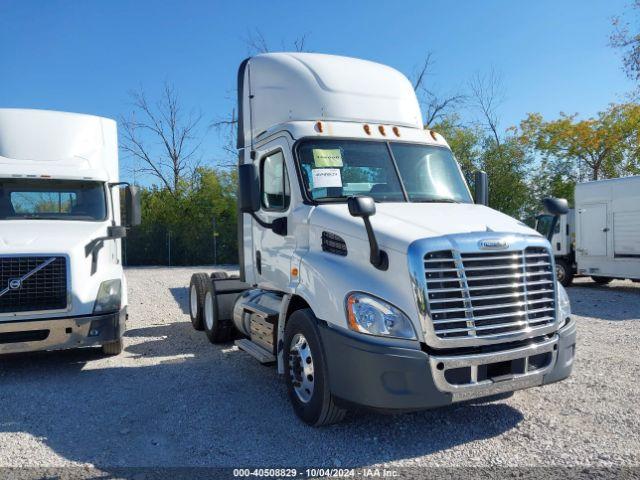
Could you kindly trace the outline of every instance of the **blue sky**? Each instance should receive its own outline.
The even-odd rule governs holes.
[[[245,39],[258,28],[274,51],[291,46],[296,38],[305,34],[309,50],[360,57],[388,64],[411,76],[429,50],[434,53],[433,75],[427,79],[437,92],[461,91],[472,75],[496,70],[502,76],[506,98],[500,109],[502,128],[517,124],[529,112],[537,111],[550,118],[562,111],[589,116],[619,100],[634,86],[623,76],[619,54],[608,46],[612,16],[627,13],[629,0],[585,1],[396,1],[195,1],[123,1],[56,1],[0,0],[0,106],[54,109],[96,114],[116,118],[129,110],[127,92],[141,85],[152,99],[167,80],[175,85],[185,106],[199,108],[208,120],[223,117],[232,109],[237,66],[250,52]],[[209,158],[220,157],[218,136],[212,132],[204,144]],[[465,118],[472,120],[474,112],[465,112]]]

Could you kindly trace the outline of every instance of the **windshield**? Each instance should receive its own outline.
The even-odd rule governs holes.
[[[310,198],[319,202],[344,200],[351,195],[365,195],[373,197],[376,202],[441,202],[472,203],[470,194],[456,162],[450,150],[445,148],[425,145],[384,142],[341,140],[311,140],[301,144],[298,150],[298,159],[306,191]]]
[[[0,220],[40,219],[94,221],[103,221],[106,217],[106,198],[104,184],[99,182],[40,179],[0,179]]]
[[[546,237],[550,230],[553,220],[553,215],[539,215],[536,219],[536,224],[535,229],[544,236]],[[558,233],[560,227],[559,222],[556,226],[554,233]]]

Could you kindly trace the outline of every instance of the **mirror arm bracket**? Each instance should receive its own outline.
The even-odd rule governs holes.
[[[363,219],[368,238],[370,249],[370,263],[376,268],[382,271],[388,270],[389,262],[387,253],[379,248],[369,217],[365,216]]]

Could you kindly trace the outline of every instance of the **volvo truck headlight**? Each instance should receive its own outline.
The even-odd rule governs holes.
[[[570,300],[565,288],[558,281],[557,285],[558,293],[558,312],[560,320],[564,324],[565,320],[570,317],[571,311]]]
[[[410,339],[416,339],[415,331],[411,322],[407,316],[396,307],[378,298],[362,293],[357,292],[349,295],[346,300],[347,318],[349,327],[353,330],[357,332],[374,335]]]
[[[113,280],[108,280],[101,283],[94,307],[94,313],[103,313],[116,311],[120,310],[121,304],[121,283],[120,279],[115,279]]]

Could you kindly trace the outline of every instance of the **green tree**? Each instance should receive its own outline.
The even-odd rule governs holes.
[[[531,146],[542,158],[547,160],[547,165],[554,163],[553,171],[559,172],[561,176],[569,176],[574,181],[581,181],[585,176],[593,180],[616,177],[638,173],[640,165],[638,158],[640,139],[640,105],[633,103],[613,104],[594,118],[579,120],[576,115],[561,114],[557,120],[545,121],[541,115],[536,113],[530,114],[520,125],[520,140],[523,144]]]

